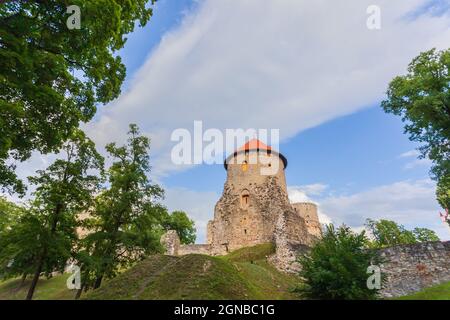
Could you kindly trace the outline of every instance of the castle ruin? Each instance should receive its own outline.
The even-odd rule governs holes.
[[[180,255],[194,253],[198,253],[214,255],[222,255],[237,249],[264,243],[275,243],[277,252],[271,261],[281,269],[289,269],[289,262],[295,260],[295,252],[299,251],[301,247],[307,247],[316,239],[321,236],[321,227],[318,217],[316,204],[310,203],[290,203],[288,197],[285,174],[287,159],[280,153],[255,138],[248,142],[225,160],[224,166],[227,173],[227,177],[222,195],[215,207],[213,220],[209,221],[207,229],[207,244],[179,245],[176,234],[165,235],[161,242],[169,249],[167,254]]]

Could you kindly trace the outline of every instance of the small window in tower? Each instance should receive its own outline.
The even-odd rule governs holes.
[[[241,208],[243,209],[247,209],[249,205],[250,200],[249,197],[249,191],[244,189],[241,195]]]
[[[247,234],[247,229],[244,229],[244,233]]]

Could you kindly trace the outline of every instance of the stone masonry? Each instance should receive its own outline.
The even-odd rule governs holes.
[[[386,260],[381,266],[381,271],[386,277],[386,283],[381,293],[383,297],[396,297],[413,293],[421,290],[427,287],[450,281],[450,242],[431,242],[397,246],[379,250],[381,257]]]
[[[287,163],[286,158],[258,140],[251,140],[227,158],[224,164],[227,173],[227,177],[222,195],[215,207],[213,220],[209,221],[207,228],[207,244],[195,245],[179,245],[178,249],[174,250],[170,247],[169,252],[174,252],[178,255],[193,253],[200,253],[214,255],[221,255],[240,248],[271,242],[277,244],[277,252],[274,259],[279,266],[290,264],[294,258],[294,249],[309,245],[321,235],[321,226],[318,219],[317,206],[311,203],[299,203],[291,204],[288,198],[285,174]],[[166,245],[170,246],[174,241],[169,241]],[[168,242],[166,237],[163,242]]]

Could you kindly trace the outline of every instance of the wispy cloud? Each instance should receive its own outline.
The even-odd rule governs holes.
[[[194,120],[203,120],[206,127],[219,128],[281,128],[281,139],[290,137],[307,128],[313,127],[332,119],[358,110],[381,100],[389,80],[394,76],[404,72],[409,61],[421,51],[434,47],[446,48],[450,40],[449,15],[436,16],[428,15],[406,21],[401,17],[427,3],[427,0],[379,0],[378,4],[382,10],[382,30],[371,31],[366,28],[367,8],[373,0],[350,0],[337,4],[322,0],[273,1],[261,0],[236,1],[206,0],[200,2],[195,11],[188,13],[180,26],[165,35],[130,83],[130,89],[115,101],[101,110],[96,121],[87,125],[86,129],[99,145],[123,139],[128,123],[135,122],[153,138],[153,147],[157,154],[153,161],[155,172],[161,175],[188,168],[174,165],[170,162],[170,150],[173,145],[169,138],[174,128],[191,128]]]
[[[348,195],[328,197],[319,200],[321,210],[336,223],[344,223],[352,227],[361,227],[367,218],[376,219],[386,219],[395,221],[411,228],[418,226],[430,228],[434,230],[444,239],[450,239],[450,229],[440,221],[439,216],[440,207],[435,199],[435,182],[428,180],[402,181],[391,184],[379,186],[371,189]]]

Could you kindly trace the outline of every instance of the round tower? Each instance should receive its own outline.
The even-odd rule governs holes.
[[[316,203],[306,202],[302,202],[298,203],[292,203],[292,205],[297,214],[298,214],[305,220],[308,231],[308,233],[318,238],[320,238],[322,234],[322,230],[321,225],[319,221],[318,214],[318,209]]]
[[[214,219],[208,223],[207,238],[214,254],[222,254],[239,248],[263,243],[274,242],[276,224],[280,215],[290,212],[295,216],[296,215],[288,199],[285,175],[285,170],[287,166],[287,159],[280,153],[255,138],[248,142],[225,159],[224,166],[227,171],[227,178],[222,196],[215,207]],[[306,227],[303,222],[298,225],[306,231]]]
[[[264,184],[269,176],[275,177],[280,187],[286,192],[286,185],[285,170],[287,166],[287,159],[281,154],[257,139],[252,139],[224,160],[224,166],[227,173],[227,182],[230,182],[231,186],[238,190],[246,187],[252,185]]]

